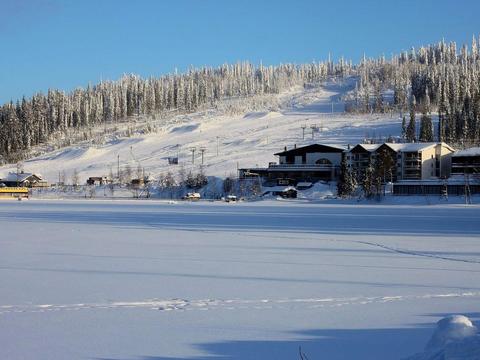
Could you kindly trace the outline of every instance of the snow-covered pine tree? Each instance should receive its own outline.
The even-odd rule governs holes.
[[[361,185],[364,195],[367,199],[372,197],[374,193],[375,173],[375,169],[373,163],[374,162],[370,160],[368,167],[365,170],[362,177]]]
[[[407,129],[406,118],[404,115],[402,118],[402,123],[401,136],[404,141],[406,139]]]
[[[412,99],[412,100],[410,104],[410,118],[409,123],[407,127],[406,134],[406,140],[409,142],[414,142],[416,139],[416,120],[415,116],[416,108],[416,100],[414,95],[413,94]]]
[[[420,129],[419,142],[432,142],[434,137],[432,120],[430,114],[430,98],[427,92],[424,101],[422,108],[422,115],[420,125]]]

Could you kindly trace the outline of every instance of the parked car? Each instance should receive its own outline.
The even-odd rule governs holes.
[[[238,201],[238,200],[237,196],[233,195],[227,195],[225,198],[225,202],[234,202]]]
[[[195,192],[196,193],[188,193],[184,196],[182,198],[183,200],[187,200],[194,201],[200,200],[201,196],[200,194]]]

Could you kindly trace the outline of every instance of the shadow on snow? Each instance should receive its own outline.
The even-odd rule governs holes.
[[[358,360],[387,359],[391,360],[404,358],[422,351],[433,332],[433,326],[425,327],[420,326],[413,328],[373,329],[339,329],[304,331],[297,334],[307,338],[300,340],[278,341],[236,341],[195,345],[197,349],[208,354],[204,356],[177,358],[158,356],[141,356],[125,359],[101,358],[101,360],[176,360],[180,359],[191,360],[209,360],[213,359],[226,360],[254,360],[263,359],[292,360],[299,359],[298,350],[300,346],[310,360],[317,360],[321,359],[336,360],[354,359]]]

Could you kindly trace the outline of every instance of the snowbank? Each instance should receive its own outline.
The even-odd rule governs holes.
[[[438,322],[436,331],[427,345],[427,349],[440,349],[452,342],[476,335],[477,329],[467,317],[462,315],[453,315],[442,319]]]
[[[432,337],[425,348],[425,352],[415,355],[406,360],[480,360],[480,337],[477,333],[477,329],[468,317],[461,315],[453,315],[442,319],[437,322],[437,327]]]
[[[324,183],[326,182],[316,182],[311,188],[304,190],[298,191],[298,198],[310,200],[328,199],[336,196],[336,182]]]

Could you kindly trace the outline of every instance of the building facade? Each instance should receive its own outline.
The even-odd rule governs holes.
[[[425,180],[439,178],[447,178],[450,174],[450,169],[451,157],[455,149],[444,143],[439,143],[408,143],[358,144],[346,153],[347,161],[349,168],[359,174],[362,174],[369,165],[376,166],[383,166],[386,173],[385,181],[410,180]]]
[[[452,175],[469,175],[475,177],[480,176],[480,147],[474,147],[455,152],[452,157],[451,171]]]
[[[320,180],[329,181],[337,179],[339,175],[341,162],[345,148],[340,146],[320,144],[313,144],[306,146],[297,148],[296,146],[289,150],[286,148],[281,152],[275,154],[279,159],[278,163],[270,163],[267,168],[245,168],[239,169],[239,174],[240,178],[245,178],[258,176],[270,183],[278,182],[283,180],[284,183],[295,184],[300,181],[304,181],[315,182]]]
[[[454,156],[454,149],[442,142],[431,143],[406,143],[360,144],[342,147],[337,145],[315,144],[302,147],[294,147],[275,154],[279,158],[278,163],[271,163],[265,168],[247,168],[239,169],[240,178],[251,178],[262,179],[265,184],[294,185],[303,182],[309,182],[337,180],[340,174],[342,161],[344,158],[349,169],[360,179],[368,167],[372,166],[377,173],[383,174],[383,183],[391,182],[401,186],[398,192],[408,192],[407,186],[418,187],[419,182],[436,182],[443,187],[443,181],[450,176],[453,156],[456,172],[464,172],[466,168],[477,173],[480,162],[480,147],[478,152],[472,150],[468,152],[458,152],[458,156]]]

